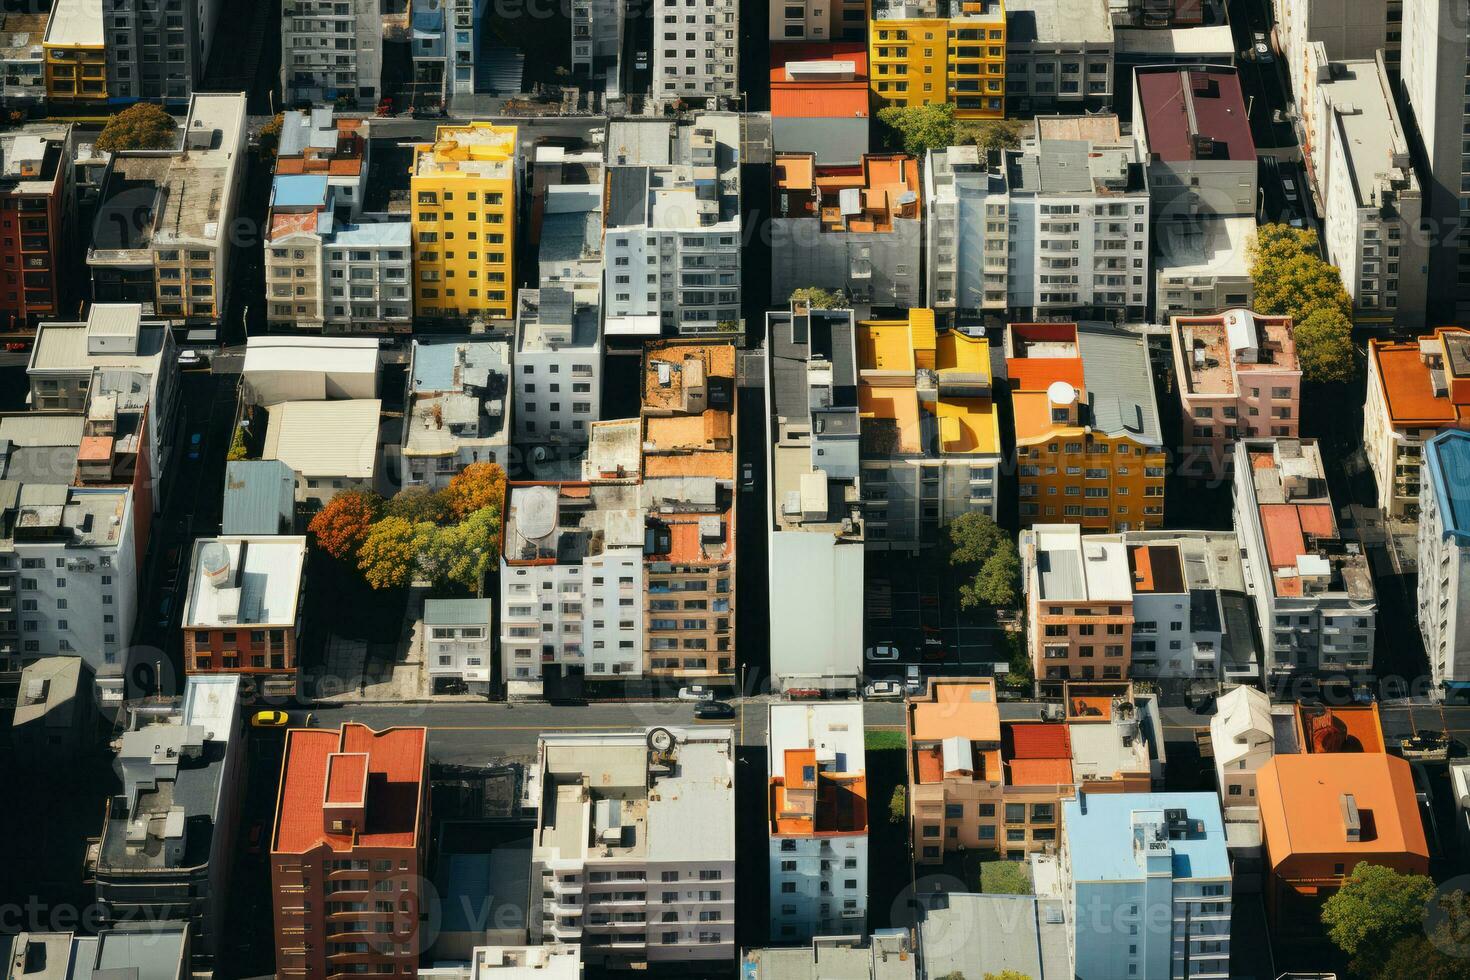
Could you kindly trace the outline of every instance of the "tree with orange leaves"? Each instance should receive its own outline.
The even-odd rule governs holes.
[[[345,490],[335,495],[312,519],[308,526],[319,548],[338,560],[348,560],[355,556],[381,511],[382,502],[378,495],[367,491]]]
[[[456,520],[461,520],[486,507],[493,507],[498,513],[502,511],[506,487],[505,473],[499,465],[489,462],[480,462],[471,464],[453,477],[442,493],[450,512]]]

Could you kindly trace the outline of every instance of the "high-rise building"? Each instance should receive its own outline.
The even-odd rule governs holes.
[[[340,98],[360,108],[371,108],[380,98],[384,34],[383,18],[378,0],[285,0],[282,6],[281,81],[285,104],[334,102]]]
[[[516,314],[514,266],[519,179],[518,128],[477,121],[462,125],[438,126],[435,142],[415,147],[410,186],[416,275],[415,312],[422,317],[459,319],[478,318],[509,320]]]
[[[107,98],[108,63],[103,18],[103,0],[54,0],[43,40],[45,86],[48,99],[56,104],[100,103]]]
[[[955,105],[958,119],[1000,119],[1005,115],[1007,23],[1005,4],[999,0],[873,0],[867,32],[871,65],[870,82],[879,106],[907,106],[949,102]]]
[[[62,288],[75,273],[73,249],[76,241],[76,194],[73,161],[76,151],[71,125],[33,124],[8,131],[0,140],[0,251],[4,266],[0,273],[0,330],[21,332],[35,327],[39,318],[59,314],[62,306]]]
[[[1444,432],[1429,441],[1426,447],[1418,533],[1418,618],[1431,669],[1431,676],[1435,684],[1470,681],[1470,512],[1465,489],[1470,485],[1470,433],[1457,430]]]
[[[652,96],[661,103],[670,104],[680,101],[693,101],[708,108],[720,108],[723,101],[735,99],[739,94],[740,5],[733,0],[657,0],[647,16],[655,18],[654,37]]]
[[[420,914],[428,841],[427,731],[422,728],[393,728],[378,732],[358,723],[345,723],[340,730],[296,729],[287,732],[270,851],[277,970],[280,977],[323,977],[343,973],[413,976],[424,946]]]
[[[190,2],[166,2],[162,6],[149,0],[108,0],[103,5],[103,26],[106,39],[108,98],[123,101],[140,100],[169,102],[181,107],[203,84],[205,71],[216,46],[216,28],[228,0],[194,0]],[[238,38],[229,38],[225,44],[244,43]]]

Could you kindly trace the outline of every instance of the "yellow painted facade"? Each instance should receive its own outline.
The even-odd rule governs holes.
[[[869,28],[870,88],[881,105],[919,105],[947,102],[955,104],[957,117],[963,119],[1004,119],[1006,55],[1006,26],[1003,0],[928,0],[920,3],[872,0]],[[952,16],[905,16],[909,14],[941,14],[948,11]]]
[[[54,0],[42,42],[44,65],[44,76],[48,99],[60,103],[97,102],[106,99],[107,91],[102,0]]]
[[[517,128],[476,121],[462,126],[440,126],[434,143],[416,147],[411,180],[412,217],[415,251],[415,313],[427,317],[474,317],[509,319],[515,314],[514,260],[516,217]]]

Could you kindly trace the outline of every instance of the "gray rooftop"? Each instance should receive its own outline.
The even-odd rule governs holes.
[[[1108,0],[1006,0],[1007,46],[1023,44],[1075,46],[1081,44],[1100,45],[1113,43],[1114,35]]]
[[[1065,139],[1029,141],[1026,150],[1007,154],[1007,177],[1012,193],[1042,195],[1084,195],[1130,193],[1143,195],[1146,191],[1140,166],[1136,165],[1136,152],[1131,143],[1121,141],[1104,143]]]
[[[919,927],[919,941],[927,976],[941,977],[955,972],[969,979],[1013,970],[1034,980],[1063,980],[1071,977],[1063,902],[1058,899],[1039,899],[1033,895],[997,895],[955,893],[936,897],[936,906],[923,912]]]
[[[463,598],[465,599],[426,599],[424,606],[424,622],[426,626],[488,626],[491,622],[492,611],[490,599]]]
[[[42,721],[46,728],[67,728],[73,726],[78,704],[78,691],[84,677],[90,687],[93,672],[90,666],[79,656],[55,656],[38,659],[25,666],[21,673],[11,727],[18,729],[33,721]]]
[[[1367,208],[1382,206],[1391,179],[1404,181],[1404,189],[1417,190],[1417,181],[1409,164],[1407,143],[1401,128],[1387,77],[1379,71],[1375,58],[1330,63],[1331,81],[1318,81],[1316,90],[1331,101],[1330,117],[1322,122],[1335,128],[1333,139],[1344,155],[1353,184],[1354,199],[1358,207]]]
[[[1144,340],[1139,336],[1106,326],[1079,324],[1079,339],[1094,428],[1110,435],[1126,433],[1145,445],[1162,446],[1162,436],[1149,358]]]
[[[228,461],[223,506],[222,533],[227,535],[248,534],[289,534],[294,527],[295,489],[295,475],[291,468],[278,460]]]

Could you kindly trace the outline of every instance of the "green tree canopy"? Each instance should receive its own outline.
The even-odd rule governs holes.
[[[443,493],[434,491],[423,485],[414,485],[404,488],[386,501],[383,510],[385,516],[402,517],[414,523],[421,522],[442,523],[449,515],[448,505]]]
[[[1334,306],[1324,306],[1313,310],[1295,323],[1293,335],[1298,351],[1304,378],[1315,383],[1329,383],[1346,382],[1353,378],[1357,371],[1356,354],[1351,337],[1352,321]]]
[[[1357,372],[1357,361],[1351,340],[1352,304],[1338,269],[1321,259],[1316,232],[1277,224],[1261,225],[1250,248],[1250,270],[1255,296],[1255,310],[1264,315],[1290,316],[1294,322],[1294,336],[1305,379],[1318,384],[1350,381]]]
[[[793,291],[790,297],[790,302],[794,304],[805,305],[812,309],[837,309],[847,307],[847,300],[841,292],[815,287],[802,287]]]
[[[418,568],[418,557],[424,541],[423,532],[411,522],[401,517],[385,517],[372,526],[357,553],[358,567],[368,585],[375,589],[399,588],[408,585],[414,577]]]
[[[969,608],[983,604],[1002,608],[1015,606],[1019,584],[1020,565],[1015,543],[988,515],[978,511],[963,513],[949,525],[950,548],[950,564],[973,574],[972,580],[960,586],[962,608]]]
[[[1005,970],[998,974],[992,973],[985,973],[983,980],[1033,980],[1030,976],[1014,970]]]
[[[907,106],[888,106],[879,110],[878,117],[880,124],[885,128],[884,141],[887,145],[898,148],[911,155],[922,158],[928,150],[948,147],[956,143],[955,105],[946,102]]]
[[[985,153],[1019,148],[1021,144],[1021,136],[1025,124],[1019,120],[996,119],[957,123],[957,140],[962,143],[974,143]]]
[[[906,786],[902,783],[895,785],[889,800],[888,809],[888,816],[890,824],[900,824],[905,821],[907,800]]]
[[[426,572],[439,584],[451,584],[477,594],[482,590],[484,577],[498,563],[500,551],[499,542],[501,515],[497,507],[489,506],[474,512],[459,523],[436,529],[426,537],[421,562]]]
[[[1428,904],[1437,891],[1433,880],[1423,875],[1401,873],[1389,867],[1361,862],[1353,868],[1339,890],[1324,903],[1320,916],[1332,942],[1353,959],[1357,972],[1373,973],[1400,941],[1422,931]]]
[[[109,152],[136,149],[166,149],[175,145],[176,121],[156,103],[140,102],[110,116],[95,144],[97,149]]]

